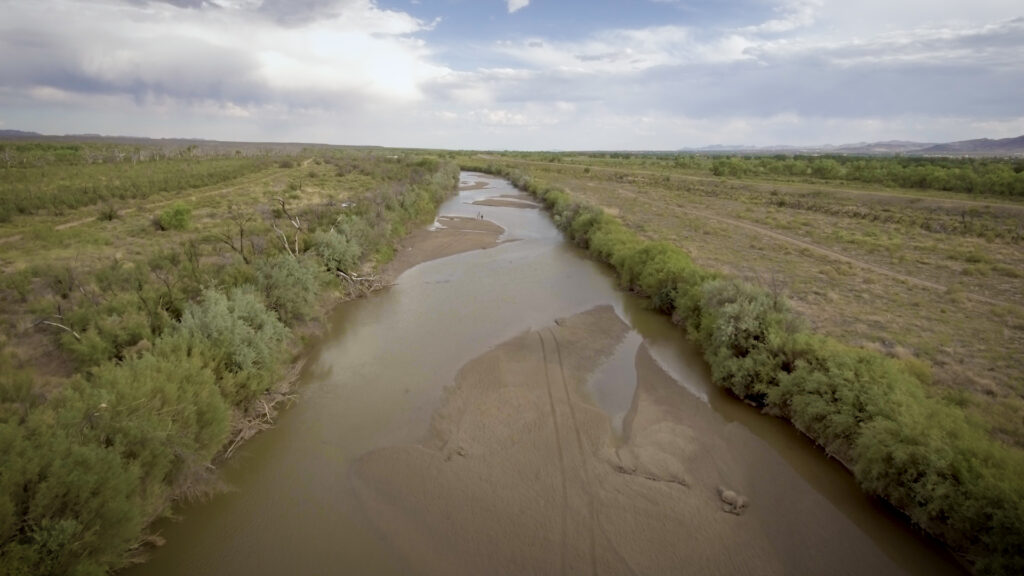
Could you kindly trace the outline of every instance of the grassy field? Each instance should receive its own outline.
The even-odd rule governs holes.
[[[276,403],[288,400],[288,369],[322,312],[338,301],[380,286],[374,270],[392,257],[395,245],[411,224],[431,220],[439,203],[457,188],[458,167],[435,157],[392,151],[292,146],[234,145],[81,143],[45,141],[0,143],[0,435],[0,574],[102,574],[127,562],[152,539],[145,529],[177,500],[201,495],[215,484],[209,464],[270,423]]]
[[[1010,445],[1024,448],[1024,236],[1024,202],[1011,198],[824,182],[717,178],[704,171],[677,167],[673,162],[643,158],[546,157],[501,156],[501,161],[608,210],[645,238],[670,242],[684,248],[701,266],[743,278],[785,296],[812,329],[846,343],[902,358],[917,358],[930,369],[933,393],[966,409],[997,438]]]

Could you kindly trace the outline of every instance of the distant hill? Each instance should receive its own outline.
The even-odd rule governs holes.
[[[35,132],[30,132],[18,130],[0,130],[0,140],[14,140],[19,139],[38,138],[43,137],[43,135]]]
[[[1024,135],[1015,138],[997,139],[978,139],[939,144],[915,151],[915,154],[928,155],[938,155],[959,156],[963,155],[978,156],[1019,156],[1024,155]]]
[[[721,145],[684,149],[684,151],[712,154],[755,154],[759,155],[780,154],[838,154],[861,155],[893,155],[897,154],[917,156],[1024,156],[1024,135],[1015,138],[997,139],[977,139],[946,143],[927,143],[908,141],[892,141],[815,146],[763,146]]]

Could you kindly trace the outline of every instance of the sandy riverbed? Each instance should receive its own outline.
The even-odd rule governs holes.
[[[473,250],[492,248],[500,244],[500,237],[505,231],[502,227],[488,220],[462,217],[441,216],[437,218],[435,226],[414,231],[404,238],[396,251],[395,257],[384,269],[383,276],[392,281],[406,270],[421,263]]]
[[[670,574],[684,568],[694,574],[775,574],[785,572],[759,522],[726,512],[717,490],[723,486],[743,494],[742,478],[730,476],[729,456],[715,453],[661,396],[664,387],[676,386],[642,347],[637,355],[637,371],[643,376],[626,419],[622,444],[615,441],[608,416],[585,399],[580,391],[593,371],[613,353],[630,329],[608,306],[602,306],[512,339],[464,365],[434,417],[429,436],[422,444],[379,449],[362,456],[353,469],[354,487],[375,525],[393,547],[424,574],[547,574],[551,573]]]
[[[526,194],[517,194],[515,195],[501,195],[476,201],[472,203],[474,205],[500,207],[505,207],[529,209],[537,209],[542,206],[537,203],[533,197]]]

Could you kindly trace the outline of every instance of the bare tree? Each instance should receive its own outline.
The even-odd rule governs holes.
[[[230,248],[241,256],[246,264],[250,264],[251,262],[245,251],[245,242],[246,228],[248,224],[253,218],[252,213],[243,210],[236,206],[229,207],[229,219],[236,225],[238,232],[238,245],[235,244],[233,233],[220,232],[215,235],[219,241],[229,246]]]
[[[300,252],[300,236],[302,229],[301,221],[298,216],[294,216],[287,210],[286,202],[283,198],[279,197],[277,199],[283,214],[295,230],[294,239],[294,249],[289,245],[289,241],[286,234],[279,228],[275,219],[271,224],[280,237],[285,248],[292,257],[297,257]]]

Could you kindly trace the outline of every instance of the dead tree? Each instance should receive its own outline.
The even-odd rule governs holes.
[[[294,250],[290,245],[286,234],[279,228],[275,219],[271,224],[280,237],[285,248],[292,257],[297,257],[300,252],[300,234],[302,229],[300,220],[298,216],[294,216],[287,211],[286,201],[280,197],[277,199],[283,214],[295,230],[294,241]]]
[[[227,245],[242,257],[245,264],[250,264],[251,262],[245,251],[245,242],[246,226],[252,219],[252,214],[244,211],[236,207],[232,206],[229,210],[229,217],[238,229],[238,243],[236,247],[233,235],[225,232],[217,233],[215,236],[219,241]]]

